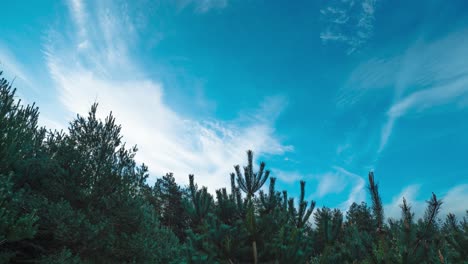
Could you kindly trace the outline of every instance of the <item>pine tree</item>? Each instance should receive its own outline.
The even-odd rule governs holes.
[[[237,178],[237,182],[240,189],[246,194],[247,198],[248,204],[245,221],[247,229],[249,232],[251,237],[253,258],[255,264],[258,263],[257,240],[257,232],[255,210],[252,200],[256,192],[260,190],[260,189],[268,178],[270,173],[269,169],[265,171],[265,163],[263,162],[260,163],[259,171],[256,173],[253,172],[253,152],[250,150],[247,151],[248,164],[244,168],[244,174],[241,173],[239,165],[234,166],[236,172]]]
[[[237,177],[237,182],[240,189],[246,193],[248,199],[251,199],[255,194],[262,187],[269,176],[270,172],[269,170],[265,170],[265,163],[263,162],[260,163],[259,171],[256,173],[253,172],[253,153],[251,150],[247,150],[248,165],[244,167],[244,173],[242,174],[240,170],[240,166],[238,165],[234,166]]]
[[[25,182],[36,173],[41,155],[39,155],[40,145],[44,136],[44,129],[38,129],[37,123],[39,114],[38,109],[33,105],[22,105],[20,100],[15,100],[15,93],[16,91],[6,79],[2,78],[0,80],[0,262],[5,262],[16,259],[27,246],[26,240],[34,237],[37,232],[37,223],[38,219],[37,210],[27,207],[27,201],[30,195],[25,187]],[[0,70],[0,77],[2,73]]]
[[[341,210],[324,207],[314,212],[315,202],[305,202],[305,182],[301,181],[298,204],[285,190],[281,193],[275,190],[277,180],[271,177],[268,191],[260,190],[271,174],[261,162],[258,172],[253,172],[253,152],[247,151],[248,162],[241,173],[240,166],[235,166],[235,173],[231,174],[231,189],[229,193],[225,187],[216,191],[216,202],[206,187],[197,187],[193,175],[189,175],[189,186],[181,189],[170,172],[158,180],[153,187],[147,186],[148,168],[135,162],[136,146],[127,148],[118,125],[111,112],[104,120],[97,117],[97,104],[93,104],[87,116],[77,116],[70,124],[68,131],[49,131],[37,125],[39,112],[35,105],[23,105],[15,98],[15,91],[5,79],[0,79],[0,262],[23,263],[260,263],[468,263],[468,213],[460,222],[450,213],[443,224],[437,219],[443,202],[434,194],[429,199],[424,217],[416,219],[408,202],[403,198],[401,218],[386,221],[379,189],[373,173],[369,173],[369,190],[372,203],[370,208],[364,203],[353,203],[347,212],[345,222]],[[308,222],[313,213],[315,228]]]
[[[342,227],[343,217],[342,213],[337,209],[332,210],[328,207],[324,207],[320,209],[317,209],[314,215],[314,219],[316,227],[317,239],[317,244],[319,251],[325,251],[325,258],[328,258],[331,254],[332,249],[337,243],[342,231]],[[326,255],[327,252],[329,255]]]
[[[301,186],[300,193],[299,208],[297,209],[295,208],[294,203],[294,199],[291,198],[288,203],[288,208],[291,219],[296,226],[297,228],[301,228],[305,226],[307,223],[314,209],[316,204],[315,201],[311,201],[309,208],[307,208],[308,202],[304,200],[305,196],[305,181],[300,181],[300,188]]]
[[[358,204],[354,202],[350,207],[346,213],[346,221],[344,225],[344,243],[343,248],[345,248],[346,253],[345,253],[347,261],[351,262],[355,260],[358,261],[364,261],[368,255],[372,253],[372,245],[375,240],[373,237],[373,221],[370,209],[365,202]]]
[[[370,257],[373,263],[387,263],[389,248],[387,237],[387,231],[385,230],[384,213],[381,197],[379,191],[379,186],[375,181],[373,172],[369,172],[368,176],[369,182],[368,189],[371,197],[372,205],[372,213],[374,221],[375,232],[374,233],[377,237],[376,241],[373,245],[373,250]]]
[[[455,215],[450,213],[446,217],[445,222],[442,229],[445,234],[445,239],[448,245],[448,249],[444,258],[448,258],[457,263],[467,262],[468,258],[468,209],[465,216],[462,221],[458,222]],[[442,255],[442,253],[439,254]]]
[[[281,198],[280,193],[275,190],[275,188],[276,178],[272,177],[270,179],[269,190],[268,194],[265,194],[261,189],[259,195],[259,196],[261,204],[260,214],[262,215],[266,215],[272,213],[275,208],[277,208],[281,201]]]
[[[157,179],[154,187],[157,199],[159,199],[160,208],[157,209],[160,211],[161,217],[161,224],[171,229],[177,236],[181,241],[185,241],[185,229],[188,228],[188,216],[184,207],[183,197],[183,193],[180,186],[175,182],[175,179],[172,173],[168,173],[161,178]]]
[[[36,225],[38,218],[35,212],[28,212],[23,209],[25,196],[23,190],[13,192],[13,182],[11,181],[12,175],[7,176],[0,174],[0,263],[6,263],[17,254],[16,253],[17,242],[27,239],[33,238],[37,231],[37,225]]]
[[[369,184],[368,188],[371,195],[372,205],[372,210],[375,221],[376,227],[376,232],[380,234],[384,234],[384,214],[383,207],[379,191],[378,185],[375,181],[373,172],[369,172],[368,179],[369,177]]]
[[[269,194],[267,195],[260,195],[261,212],[259,222],[262,236],[262,243],[266,252],[262,252],[261,256],[264,261],[274,261],[278,263],[290,262],[299,263],[304,263],[310,258],[312,251],[312,241],[309,239],[312,234],[312,230],[308,220],[314,209],[315,205],[313,200],[308,208],[308,202],[304,201],[305,195],[305,182],[301,181],[301,194],[297,209],[293,198],[288,200],[286,191],[283,191],[283,198],[280,192],[276,192],[274,188],[275,180],[271,180]]]
[[[204,223],[206,218],[210,212],[213,205],[213,198],[208,192],[207,188],[205,186],[198,190],[198,186],[194,182],[194,175],[189,175],[189,186],[191,202],[192,207],[189,207],[191,218],[193,221],[193,225],[196,226]]]

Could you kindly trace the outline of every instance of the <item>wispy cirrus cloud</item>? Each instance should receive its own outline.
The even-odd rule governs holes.
[[[453,80],[449,80],[442,84],[427,89],[414,92],[395,103],[388,112],[389,116],[399,117],[404,115],[411,110],[416,111],[420,111],[449,102],[455,103],[464,99],[468,94],[468,76],[464,76]]]
[[[341,167],[337,166],[333,166],[330,171],[322,174],[307,176],[308,179],[311,179],[317,181],[316,189],[314,193],[310,195],[309,199],[320,199],[330,194],[340,194],[344,192],[348,192],[347,199],[337,206],[343,210],[347,210],[352,203],[354,202],[358,203],[365,200],[365,180],[360,176]]]
[[[343,174],[337,171],[332,171],[334,172],[329,172],[324,174],[320,176],[315,195],[319,198],[321,198],[326,195],[331,194],[337,194],[342,192],[345,188],[345,184],[339,184],[345,182],[346,182],[346,175]]]
[[[420,112],[426,109],[449,103],[454,104],[460,107],[467,107],[462,103],[468,99],[468,76],[466,77],[458,78],[455,80],[451,80],[443,84],[425,90],[417,91],[403,98],[392,105],[388,112],[387,111],[388,118],[382,129],[380,144],[377,152],[379,153],[383,151],[387,144],[393,131],[394,125],[397,119],[412,111]]]
[[[15,56],[10,50],[5,47],[0,42],[0,68],[5,71],[6,74],[12,75],[11,78],[15,78],[16,82],[20,81],[19,85],[25,85],[29,88],[35,89],[33,88],[32,81],[26,76],[30,76],[26,72],[24,65],[17,61]]]
[[[421,47],[415,48],[401,60],[402,70],[397,77],[394,90],[394,102],[387,113],[387,120],[384,124],[381,133],[381,140],[377,153],[381,153],[386,146],[389,140],[396,123],[399,118],[412,112],[420,112],[437,106],[450,104],[456,107],[466,107],[462,102],[468,100],[468,64],[462,57],[468,53],[468,49],[462,43],[468,40],[465,31],[454,33],[443,39]]]
[[[382,92],[386,89],[390,89],[395,86],[396,79],[398,78],[398,74],[401,69],[402,59],[400,55],[395,57],[387,58],[372,58],[359,64],[349,75],[342,87],[341,86],[337,93],[336,103],[337,107],[345,109],[355,106],[362,102],[374,93]]]
[[[351,205],[354,202],[358,203],[365,200],[366,191],[365,188],[365,180],[360,176],[354,173],[348,171],[343,168],[339,167],[334,168],[341,173],[347,176],[350,181],[352,188],[348,196],[348,199],[339,206],[344,210],[347,210]]]
[[[85,8],[86,8],[85,3],[81,0],[68,0],[69,10],[72,16],[73,16],[73,20],[78,30],[78,35],[81,39],[85,39],[85,41],[88,36],[87,35],[86,17]]]
[[[217,10],[225,8],[228,4],[228,0],[178,0],[178,5],[179,3],[180,8],[193,7],[196,13],[205,13],[210,11],[211,10]]]
[[[320,10],[320,14],[321,18],[324,23],[324,28],[320,33],[320,39],[325,43],[333,42],[345,44],[347,54],[351,54],[363,46],[368,40],[372,36],[374,25],[376,4],[377,0],[335,0],[333,1],[327,1],[327,5]]]
[[[233,170],[232,165],[245,162],[245,150],[252,149],[257,154],[280,155],[293,150],[292,146],[283,144],[275,134],[274,122],[277,116],[287,104],[287,99],[281,96],[267,96],[259,106],[243,113],[238,119],[228,121],[211,119],[190,119],[176,112],[164,102],[164,92],[167,88],[161,83],[145,76],[144,71],[131,55],[131,45],[138,42],[137,36],[130,25],[131,21],[119,19],[124,16],[121,9],[110,6],[92,6],[97,9],[92,15],[81,1],[69,1],[69,7],[75,27],[75,34],[70,38],[53,32],[49,34],[45,53],[49,72],[55,83],[61,105],[70,113],[70,118],[75,113],[85,114],[94,100],[99,102],[99,115],[103,117],[112,111],[118,122],[122,124],[122,131],[126,141],[132,144],[140,144],[138,159],[148,164],[153,175],[162,175],[167,172],[174,172],[178,182],[186,184],[188,173],[195,173],[199,184],[207,186],[212,190],[229,185],[229,173]],[[90,44],[83,48],[78,45],[67,45],[71,43],[81,43],[82,32],[87,32],[86,40]],[[85,18],[99,23],[93,24],[81,19]]]
[[[368,103],[371,98],[393,97],[391,104],[385,114],[385,118],[380,130],[380,139],[377,149],[377,156],[385,149],[400,118],[411,113],[420,112],[442,105],[449,105],[460,108],[466,107],[468,84],[468,64],[464,58],[465,54],[468,54],[468,48],[464,44],[468,39],[466,30],[449,33],[444,37],[428,42],[420,39],[416,41],[407,49],[399,54],[393,56],[372,58],[362,63],[351,72],[348,79],[338,92],[336,102],[337,106],[342,109],[348,109],[355,106]]]

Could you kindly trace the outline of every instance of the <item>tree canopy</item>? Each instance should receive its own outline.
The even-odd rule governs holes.
[[[104,120],[97,118],[98,104],[93,104],[87,116],[78,115],[70,123],[67,132],[48,130],[38,125],[39,111],[35,105],[24,105],[16,97],[16,91],[6,79],[0,79],[0,263],[419,263],[468,263],[468,214],[461,220],[450,214],[445,217],[439,215],[443,202],[434,194],[430,195],[424,217],[415,219],[410,203],[403,199],[400,219],[386,220],[379,187],[372,171],[368,174],[370,205],[356,200],[346,212],[326,207],[316,208],[316,201],[306,201],[305,181],[299,183],[300,194],[297,201],[286,192],[276,190],[276,180],[262,161],[258,171],[254,172],[254,152],[247,150],[247,166],[235,165],[232,175],[218,175],[231,178],[230,190],[223,188],[211,193],[203,186],[197,186],[195,175],[189,175],[189,186],[179,186],[171,172],[159,178],[152,187],[148,183],[148,167],[135,161],[137,146],[126,146],[120,128],[111,112]]]

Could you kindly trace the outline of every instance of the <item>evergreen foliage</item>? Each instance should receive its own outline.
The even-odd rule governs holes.
[[[185,207],[183,196],[183,192],[180,186],[175,181],[175,179],[172,173],[167,173],[166,175],[156,181],[154,188],[155,197],[158,202],[155,209],[160,215],[161,224],[166,227],[172,230],[181,241],[185,241],[185,234],[184,230],[188,228],[188,213]]]
[[[300,182],[300,194],[297,202],[284,191],[276,191],[276,178],[271,178],[264,162],[260,163],[258,172],[253,171],[254,156],[252,151],[247,151],[247,165],[242,168],[237,164],[230,176],[230,191],[224,188],[211,192],[205,187],[197,186],[194,175],[189,175],[189,186],[178,185],[172,172],[160,177],[151,188],[147,182],[149,176],[147,167],[136,163],[137,146],[127,147],[122,138],[121,129],[111,113],[103,120],[97,117],[98,104],[93,104],[87,116],[78,116],[71,122],[67,131],[49,131],[38,126],[39,110],[33,105],[23,105],[15,96],[15,91],[3,77],[0,81],[0,263],[249,263],[468,263],[468,210],[463,220],[450,213],[442,223],[439,216],[442,203],[434,193],[427,202],[426,212],[421,219],[416,219],[409,203],[404,198],[401,208],[401,218],[386,220],[379,188],[371,171],[368,176],[371,205],[353,203],[346,212],[325,207],[315,210],[315,201],[305,201],[305,181]],[[268,188],[261,189],[270,178]]]

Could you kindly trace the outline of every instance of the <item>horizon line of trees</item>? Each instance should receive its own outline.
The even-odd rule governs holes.
[[[127,147],[122,138],[121,130],[111,113],[103,120],[96,117],[97,104],[93,104],[87,117],[78,115],[69,125],[68,132],[48,130],[38,126],[39,109],[34,105],[23,105],[15,97],[15,90],[6,79],[0,78],[0,263],[253,263],[468,263],[468,209],[463,219],[457,219],[454,214],[448,214],[443,221],[438,216],[443,203],[434,193],[430,196],[424,216],[416,220],[410,206],[403,198],[400,218],[386,220],[378,185],[372,171],[368,176],[368,187],[371,203],[353,203],[346,212],[326,207],[316,208],[315,201],[305,201],[305,181],[300,181],[300,194],[298,202],[285,191],[280,192],[275,189],[276,178],[272,177],[264,162],[254,171],[252,150],[247,151],[247,164],[243,167],[236,165],[230,175],[230,188],[219,189],[212,195],[205,186],[200,187],[196,184],[194,175],[189,175],[189,186],[179,186],[171,172],[157,179],[153,187],[146,183],[149,176],[147,165],[137,164],[135,158],[137,146]],[[261,189],[268,182],[268,192]]]

